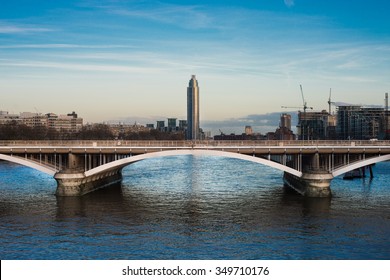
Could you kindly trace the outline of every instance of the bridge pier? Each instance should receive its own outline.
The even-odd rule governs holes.
[[[104,172],[90,176],[86,176],[84,172],[76,172],[68,169],[56,173],[54,177],[57,181],[57,185],[56,196],[81,196],[88,193],[96,190],[122,181],[122,176],[121,169],[112,170]]]
[[[332,174],[327,173],[323,172],[303,173],[302,177],[298,177],[294,175],[284,172],[284,175],[283,179],[285,184],[304,196],[311,197],[330,197],[331,195],[330,183],[333,178]]]

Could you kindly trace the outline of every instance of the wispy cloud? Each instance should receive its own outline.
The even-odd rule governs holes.
[[[287,7],[291,7],[295,5],[295,1],[293,0],[284,0],[284,2]]]
[[[16,44],[14,45],[6,45],[0,46],[0,49],[120,49],[124,48],[128,49],[133,47],[129,45],[91,45],[69,44]]]
[[[39,27],[32,25],[22,25],[12,24],[5,22],[0,22],[0,34],[18,34],[29,33],[33,33],[50,32],[55,30],[48,28]]]
[[[160,69],[149,67],[141,67],[127,66],[111,64],[96,64],[74,63],[51,62],[41,61],[25,61],[21,62],[13,61],[5,61],[0,60],[0,66],[17,67],[27,68],[25,67],[33,68],[41,68],[56,69],[74,71],[99,72],[104,72],[127,73],[143,73],[147,72],[149,73],[153,71],[158,72],[162,70]]]
[[[132,8],[134,9],[124,8],[106,8],[108,12],[118,15],[137,18],[154,21],[166,24],[170,24],[192,29],[197,29],[202,28],[211,27],[213,21],[209,14],[202,11],[200,6],[196,6],[164,4],[159,5],[154,7]]]

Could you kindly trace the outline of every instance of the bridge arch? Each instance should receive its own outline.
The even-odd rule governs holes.
[[[187,155],[198,155],[215,156],[231,158],[239,159],[262,164],[294,175],[298,177],[302,177],[302,172],[296,170],[290,167],[262,158],[243,154],[230,152],[210,150],[206,150],[198,149],[194,150],[188,149],[181,150],[173,150],[157,152],[147,153],[133,156],[114,161],[100,166],[84,172],[87,177],[91,176],[107,171],[116,169],[120,169],[132,163],[146,159],[153,158],[172,156]]]
[[[2,154],[0,154],[0,160],[2,160],[15,163],[21,165],[29,167],[34,169],[52,176],[54,176],[57,171],[53,169],[49,168],[34,162],[30,160],[15,156],[11,156]]]
[[[335,169],[332,173],[333,177],[335,177],[343,174],[356,169],[373,164],[381,162],[390,160],[390,155],[384,155],[382,156],[371,158],[364,160],[351,164]]]

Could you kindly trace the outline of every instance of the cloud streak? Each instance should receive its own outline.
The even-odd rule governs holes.
[[[91,45],[71,44],[17,44],[13,45],[4,45],[0,46],[0,49],[128,49],[133,47],[129,45]]]
[[[34,33],[51,32],[55,30],[48,28],[37,27],[33,25],[20,25],[10,24],[2,22],[0,22],[0,34],[17,34]]]
[[[198,54],[192,55],[191,60],[187,60],[192,50],[177,51],[174,55],[167,50],[140,50],[136,47],[121,45],[94,45],[60,44],[5,45],[0,47],[7,55],[7,62],[3,61],[0,65],[17,67],[71,69],[82,71],[135,73],[137,70],[141,73],[155,73],[159,70],[166,72],[195,72],[209,75],[226,76],[243,76],[294,81],[299,79],[303,74],[310,79],[318,79],[354,81],[372,81],[374,76],[361,76],[361,69],[369,68],[376,63],[374,58],[368,55],[369,51],[374,46],[370,45],[331,44],[309,46],[302,48],[293,45],[293,49],[274,48],[275,56],[268,57],[267,53],[248,51],[246,53],[238,52],[230,47],[217,44],[212,47],[208,44],[198,42],[192,46],[197,48]],[[26,57],[33,55],[37,60],[20,60],[19,52],[14,53],[14,49],[26,49]],[[382,54],[381,57],[388,57],[389,49],[377,47]],[[170,45],[182,46],[185,42],[173,41]],[[311,71],[312,67],[315,60],[315,71]],[[45,51],[53,48],[53,52]],[[152,45],[162,45],[157,42]],[[218,50],[217,55],[214,50]]]
[[[154,72],[158,73],[161,69],[149,67],[136,67],[119,65],[107,64],[97,64],[75,63],[47,62],[43,61],[27,61],[23,62],[11,61],[4,61],[4,59],[2,63],[0,59],[0,66],[28,68],[39,68],[56,69],[72,71],[95,72],[103,72],[126,73],[138,73],[136,74]]]
[[[290,8],[291,6],[292,8],[295,4],[295,1],[293,0],[284,0],[285,5]]]
[[[159,6],[139,9],[140,8],[129,9],[109,8],[107,11],[110,13],[123,16],[137,18],[174,25],[191,29],[197,29],[209,27],[212,27],[212,18],[206,13],[201,11],[200,6],[171,5],[164,4],[160,4]]]

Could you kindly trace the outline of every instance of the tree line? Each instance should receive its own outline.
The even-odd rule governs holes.
[[[185,136],[183,132],[164,132],[153,129],[148,131],[132,132],[119,133],[119,135],[115,135],[108,125],[104,124],[97,124],[90,126],[84,126],[81,130],[74,132],[66,130],[61,130],[51,129],[44,126],[40,126],[32,127],[14,122],[8,122],[10,123],[0,125],[0,140],[112,140],[116,139],[129,140],[184,140]]]

